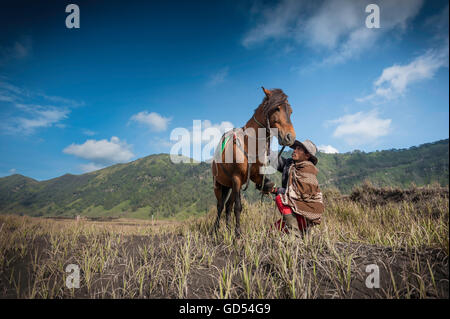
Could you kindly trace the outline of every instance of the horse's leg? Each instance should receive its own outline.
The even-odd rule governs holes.
[[[220,184],[216,181],[214,188],[215,195],[217,200],[217,215],[213,230],[214,234],[217,230],[220,224],[220,217],[224,206],[224,202],[229,192],[230,188],[222,185]]]
[[[233,191],[232,189],[231,194],[226,203],[226,226],[229,231],[230,227],[230,225],[231,219],[230,221],[231,214],[235,201],[235,196],[236,194],[234,190]]]
[[[240,221],[240,216],[242,209],[240,191],[242,184],[241,180],[239,178],[235,177],[233,180],[232,192],[234,193],[234,199],[233,197],[234,203],[234,209],[235,217],[236,221],[235,230],[236,237],[239,237],[241,234]]]
[[[241,234],[240,221],[240,216],[242,209],[241,198],[240,189],[236,195],[235,204],[235,205],[234,209],[236,221],[236,225],[235,229],[236,235],[238,238]]]

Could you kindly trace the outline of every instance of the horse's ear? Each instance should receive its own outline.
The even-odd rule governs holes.
[[[266,89],[263,87],[262,88],[264,92],[267,97],[270,97],[272,93],[271,91]]]

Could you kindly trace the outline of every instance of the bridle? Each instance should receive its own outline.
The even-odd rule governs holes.
[[[269,157],[270,153],[270,125],[269,118],[270,117],[266,116],[266,120],[267,126],[266,126],[261,123],[256,119],[255,115],[253,115],[253,120],[261,127],[266,128],[266,137],[264,138],[255,138],[258,139],[267,139],[268,141],[269,146],[267,150],[267,154]],[[283,151],[285,147],[285,145],[284,144],[278,155],[278,157],[280,156]]]
[[[265,125],[261,123],[256,119],[255,114],[253,116],[253,120],[261,127],[265,128],[266,130],[266,137],[264,138],[257,138],[256,136],[256,139],[266,139],[266,155],[267,159],[270,155],[270,141],[271,135],[270,128],[269,115],[267,114],[266,118],[266,122],[267,124]],[[265,160],[264,162],[264,169],[263,178],[261,186],[261,202],[262,200],[264,195],[263,190],[265,179],[265,172],[267,164]],[[248,181],[250,174],[250,164],[248,167],[248,177],[247,182],[245,187],[245,191],[248,185]],[[278,154],[278,158],[280,157],[285,147],[285,145],[284,144],[281,150],[280,150]]]
[[[266,119],[266,123],[268,124],[264,125],[257,120],[254,114],[253,116],[253,120],[261,127],[266,128],[266,137],[267,139],[267,134],[268,132],[270,137],[270,126],[269,117],[267,114]]]
[[[256,118],[254,113],[252,118],[259,126],[266,129],[266,136],[262,138],[253,137],[248,134],[246,134],[247,137],[259,140],[266,139],[266,158],[270,157],[270,140],[271,136],[270,127],[270,123],[268,113],[266,116],[266,125],[259,122]],[[238,146],[247,158],[247,180],[243,189],[244,192],[247,188],[249,183],[251,172],[251,168],[252,164],[250,163],[248,154],[241,146],[237,144]],[[265,173],[267,165],[266,159],[263,164],[264,168],[263,178],[261,186],[261,202],[264,194],[263,190],[265,179]],[[285,147],[284,145],[278,154],[278,158],[280,157]],[[246,127],[245,125],[240,129],[245,132]]]

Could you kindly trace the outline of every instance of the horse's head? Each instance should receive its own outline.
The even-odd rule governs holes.
[[[266,90],[263,86],[263,90],[266,95],[261,105],[257,109],[256,111],[262,113],[259,117],[264,119],[263,123],[266,127],[268,120],[270,128],[278,128],[278,141],[280,145],[289,146],[295,142],[296,134],[290,119],[292,109],[287,99],[287,97],[281,89]]]

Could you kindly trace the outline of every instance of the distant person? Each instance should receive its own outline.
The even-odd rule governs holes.
[[[302,235],[312,226],[321,222],[321,217],[324,207],[321,190],[320,190],[317,178],[318,169],[315,166],[319,160],[316,158],[317,146],[311,141],[306,139],[303,143],[296,140],[292,146],[290,146],[293,150],[292,157],[287,159],[280,156],[277,169],[282,173],[282,187],[278,188],[274,187],[271,192],[276,194],[275,202],[283,218],[276,222],[277,228],[282,230],[287,233],[291,231],[298,234]]]

